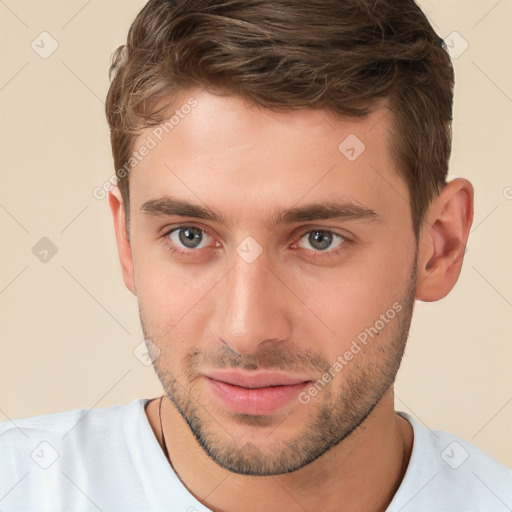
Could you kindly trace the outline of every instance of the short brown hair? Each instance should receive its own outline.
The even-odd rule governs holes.
[[[369,113],[378,100],[386,98],[393,114],[390,147],[399,172],[408,185],[414,233],[418,237],[425,214],[432,200],[445,183],[451,149],[451,127],[454,77],[452,65],[444,44],[414,0],[150,0],[137,16],[130,28],[126,44],[115,50],[110,71],[111,84],[106,101],[106,113],[111,132],[111,142],[118,183],[128,215],[129,193],[127,172],[118,172],[129,161],[135,139],[141,129],[161,123],[164,109],[152,110],[155,100],[192,86],[201,86],[227,94],[236,94],[272,109],[323,108],[340,115],[362,117]]]

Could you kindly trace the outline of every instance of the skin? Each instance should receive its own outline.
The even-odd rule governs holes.
[[[321,110],[271,111],[234,96],[217,96],[200,89],[190,89],[175,97],[171,114],[193,96],[198,103],[130,173],[130,225],[125,224],[124,206],[117,188],[109,196],[124,280],[129,290],[137,296],[144,333],[160,351],[153,364],[167,394],[161,413],[171,464],[186,487],[211,510],[230,512],[317,510],[320,497],[323,511],[384,511],[405,475],[414,439],[410,424],[394,412],[393,385],[407,337],[415,299],[433,302],[446,296],[458,280],[473,216],[473,186],[461,177],[449,182],[431,204],[417,244],[413,233],[407,185],[395,169],[388,145],[391,117],[384,100],[369,117],[352,121]],[[240,416],[219,403],[204,378],[204,372],[225,366],[250,370],[271,368],[316,382],[366,327],[372,326],[395,303],[402,309],[307,405],[294,400],[273,414]],[[377,218],[317,220],[275,224],[270,221],[276,212],[322,201],[349,200],[377,212]],[[141,206],[168,195],[220,212],[230,223],[172,215],[149,215]],[[169,251],[171,246],[187,250],[173,229],[192,225],[206,232],[199,248],[182,255]],[[365,151],[351,162],[337,148],[352,133],[365,143]],[[263,250],[250,264],[235,250],[250,235]],[[312,244],[308,234],[316,229],[338,234],[324,251]],[[157,399],[148,402],[146,412],[156,437],[162,444]],[[136,149],[153,131],[149,127],[137,138]]]

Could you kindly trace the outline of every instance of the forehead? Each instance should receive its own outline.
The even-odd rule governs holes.
[[[134,151],[145,154],[130,173],[130,198],[134,207],[140,207],[145,202],[167,195],[207,204],[210,208],[223,210],[232,218],[243,213],[246,218],[258,215],[266,207],[287,207],[302,201],[328,200],[335,197],[361,203],[375,210],[391,208],[389,203],[408,196],[406,185],[396,171],[390,152],[391,113],[384,102],[365,118],[343,118],[321,109],[272,110],[250,103],[238,96],[218,96],[200,89],[188,89],[174,97],[161,125],[145,129],[134,144]]]

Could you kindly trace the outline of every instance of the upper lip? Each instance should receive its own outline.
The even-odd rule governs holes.
[[[307,382],[312,379],[302,376],[292,375],[275,372],[253,372],[249,373],[237,371],[230,371],[220,370],[218,371],[210,371],[203,374],[205,377],[228,384],[246,388],[260,388],[274,386],[294,385]]]

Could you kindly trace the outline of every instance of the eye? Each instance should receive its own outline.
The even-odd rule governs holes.
[[[201,249],[208,245],[205,241],[208,242],[209,236],[205,231],[197,227],[191,226],[180,226],[169,231],[166,235],[179,252],[182,249],[190,250]]]
[[[346,240],[343,236],[328,230],[314,229],[316,230],[311,230],[302,235],[297,245],[304,248],[308,249],[312,248],[316,252],[329,252],[327,253],[337,252],[337,249],[341,247]],[[301,243],[304,239],[311,247],[304,247]]]

